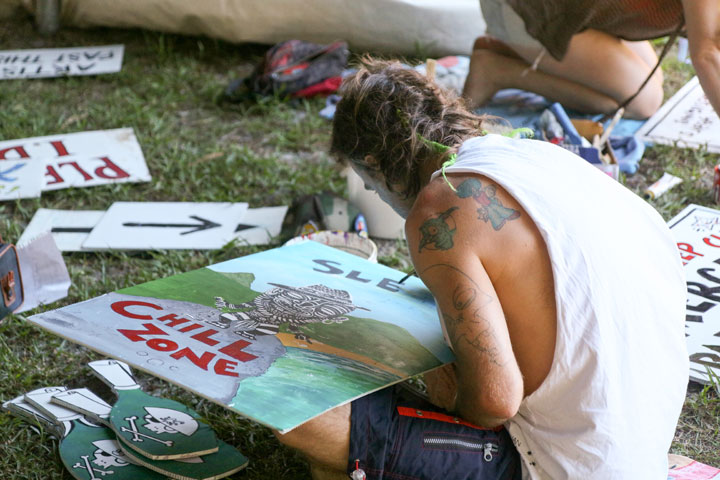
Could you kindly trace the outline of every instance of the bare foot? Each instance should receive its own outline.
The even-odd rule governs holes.
[[[474,44],[467,78],[464,87],[462,95],[465,99],[467,107],[472,110],[484,104],[500,89],[509,87],[506,80],[513,74],[517,73],[518,68],[522,69],[525,63],[517,53],[501,41],[487,36],[477,37]]]
[[[506,44],[500,40],[490,36],[480,36],[475,41],[473,47],[473,52],[476,50],[489,50],[502,55],[509,57],[521,58],[515,51]]]

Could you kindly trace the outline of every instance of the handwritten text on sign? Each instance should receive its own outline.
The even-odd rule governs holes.
[[[150,176],[143,154],[132,129],[131,128],[87,132],[12,140],[0,142],[0,167],[4,160],[31,160],[45,163],[45,186],[42,190],[54,190],[63,188],[92,186],[110,183],[150,181]]]
[[[688,298],[686,308],[686,335],[687,345],[690,356],[690,378],[705,383],[710,381],[708,370],[720,376],[720,299],[720,211],[691,204],[668,223],[676,239],[680,255],[686,271]]]
[[[118,72],[121,68],[124,50],[124,45],[70,48],[0,51],[0,79],[39,78],[101,74]]]

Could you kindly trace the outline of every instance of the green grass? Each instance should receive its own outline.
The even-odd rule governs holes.
[[[291,104],[273,98],[250,107],[217,105],[215,99],[230,80],[247,74],[265,51],[262,47],[231,45],[211,40],[126,30],[63,30],[51,39],[38,39],[29,20],[0,21],[0,45],[2,49],[53,47],[121,43],[127,45],[123,70],[118,74],[93,77],[0,82],[0,140],[88,130],[134,127],[153,177],[152,182],[46,192],[41,199],[0,203],[0,233],[9,241],[17,240],[38,208],[77,209],[107,209],[114,201],[248,201],[252,207],[288,204],[301,195],[326,190],[344,194],[345,184],[338,168],[326,154],[330,128],[317,114],[324,104],[322,99]],[[88,350],[55,337],[12,316],[0,324],[0,399],[6,400],[32,389],[50,385],[87,386],[110,398],[108,390],[90,375],[84,364],[99,357]],[[258,251],[257,247],[229,245],[217,251],[69,253],[64,254],[73,282],[68,297],[51,308],[82,301],[107,292],[183,272]],[[251,461],[248,469],[230,478],[245,479],[309,478],[305,460],[279,444],[268,430],[151,376],[137,374],[146,391],[187,403],[207,418],[223,440],[240,449]],[[649,148],[638,173],[623,180],[627,186],[638,193],[667,171],[683,178],[683,183],[651,203],[667,220],[690,202],[711,206],[712,167],[719,161],[717,155],[668,147]],[[69,479],[46,432],[39,434],[8,415],[0,414],[0,479]],[[691,387],[672,450],[720,467],[720,440],[717,434],[720,402],[714,388]],[[407,270],[411,264],[403,242],[381,244],[380,261],[394,268]],[[692,75],[692,69],[669,58],[664,64],[668,97]]]

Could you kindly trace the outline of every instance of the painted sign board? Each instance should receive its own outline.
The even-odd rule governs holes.
[[[65,48],[12,50],[0,51],[0,79],[41,78],[94,75],[119,72],[121,70],[124,51],[124,45],[109,45],[105,46],[97,46]]]
[[[690,204],[668,223],[676,239],[680,255],[686,272],[688,296],[686,310],[686,337],[688,350],[690,357],[690,378],[700,383],[709,383],[711,375],[720,376],[720,305],[720,244],[720,211],[697,205]]]
[[[24,198],[36,198],[40,197],[42,190],[45,185],[44,172],[45,168],[41,163],[25,160],[15,160],[11,161],[0,162],[0,201],[5,200],[12,200]]]
[[[83,244],[84,249],[124,249],[128,250],[177,249],[219,249],[234,238],[236,228],[247,211],[248,203],[192,202],[115,202],[92,230]]]
[[[43,163],[45,172],[45,185],[43,190],[53,190],[71,187],[93,186],[111,183],[140,182],[150,181],[151,177],[139,144],[132,128],[123,128],[108,130],[82,132],[0,141],[0,169],[6,169],[4,160],[29,160]]]
[[[709,102],[701,87],[697,77],[694,77],[674,95],[638,130],[637,134],[642,140],[662,144],[694,148],[706,147],[709,152],[720,153],[720,118]]]
[[[275,207],[264,207],[249,209],[235,228],[235,236],[240,244],[255,245],[262,245],[269,244],[273,238],[278,236],[281,231],[282,223],[288,210],[288,206],[277,206]]]
[[[17,243],[18,246],[22,246],[43,234],[50,232],[57,246],[60,251],[84,251],[82,245],[95,225],[100,221],[106,211],[88,210],[77,210],[79,211],[48,209],[40,208],[36,212]]]
[[[32,316],[29,321],[56,334],[169,381],[265,425],[286,432],[336,406],[454,360],[451,352],[445,344],[432,296],[419,279],[412,277],[402,284],[397,283],[405,274],[315,242],[307,242],[270,250],[110,293],[84,302]]]

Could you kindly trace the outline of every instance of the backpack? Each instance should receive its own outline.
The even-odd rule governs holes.
[[[238,102],[257,96],[281,95],[294,98],[333,93],[338,89],[342,79],[341,75],[347,63],[349,52],[347,43],[339,41],[325,46],[298,40],[291,40],[277,44],[267,51],[262,61],[248,77],[231,82],[225,90],[222,99],[232,102]]]

